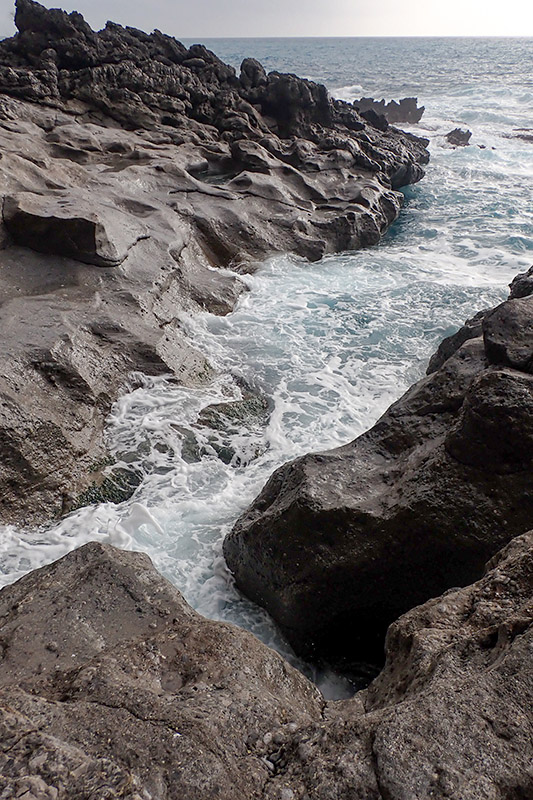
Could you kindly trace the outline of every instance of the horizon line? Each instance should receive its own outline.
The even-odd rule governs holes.
[[[257,36],[250,34],[238,36],[205,36],[178,34],[169,34],[178,39],[219,40],[240,40],[244,39],[265,40],[278,39],[282,40],[299,39],[330,39],[334,40],[343,39],[459,39],[533,39],[533,34],[405,34],[401,35],[393,34],[364,34],[342,35],[322,35],[318,34],[296,35],[289,36],[287,35]],[[8,34],[0,34],[0,39],[11,38],[19,32],[16,30]],[[135,26],[122,26],[126,28]],[[104,31],[105,27],[100,29]],[[151,32],[157,29],[153,28]]]

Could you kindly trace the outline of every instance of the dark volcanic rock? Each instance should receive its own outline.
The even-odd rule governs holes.
[[[412,97],[408,98],[403,98],[399,102],[392,100],[386,103],[384,99],[378,101],[372,98],[364,97],[353,102],[354,107],[367,119],[373,118],[365,116],[369,113],[385,118],[386,122],[391,124],[402,123],[415,124],[419,122],[423,115],[425,108],[424,106],[418,107],[418,103],[417,98]]]
[[[6,443],[0,468],[0,518],[30,524],[63,513],[91,481],[90,466],[103,456],[102,428],[110,407],[134,370],[152,374],[172,373],[182,382],[195,383],[211,376],[206,361],[187,344],[179,322],[180,314],[201,308],[228,314],[243,287],[236,277],[212,269],[220,266],[248,270],[273,252],[292,252],[316,261],[327,253],[375,244],[398,215],[403,196],[395,189],[421,178],[428,155],[425,141],[393,129],[383,131],[367,123],[349,104],[330,100],[324,87],[293,75],[267,74],[255,59],[244,60],[240,76],[203,46],[189,48],[156,30],[150,34],[111,23],[96,34],[79,14],[47,9],[32,0],[17,0],[17,35],[0,43],[0,170],[3,216],[0,226],[0,288],[3,316],[0,438]]]
[[[325,704],[313,686],[249,634],[231,626],[204,620],[189,608],[179,593],[155,572],[146,556],[92,543],[0,592],[0,794],[42,800],[163,797],[178,800],[277,800],[351,798],[374,800],[424,800],[447,797],[465,800],[525,800],[533,791],[533,673],[531,656],[533,621],[533,533],[516,539],[488,565],[487,574],[474,585],[445,594],[408,613],[390,628],[387,638],[387,662],[382,673],[367,690],[346,701]]]
[[[469,142],[472,135],[471,131],[457,128],[447,133],[445,137],[449,144],[455,146],[465,146],[469,145]]]
[[[480,311],[473,317],[465,322],[465,324],[455,333],[447,337],[440,343],[436,352],[431,356],[426,373],[428,375],[439,369],[446,360],[457,351],[464,342],[470,339],[479,337],[482,333],[482,322],[487,311]]]
[[[513,280],[510,286],[510,299],[521,298],[533,294],[533,266],[527,272],[518,274]]]
[[[432,373],[409,390],[368,432],[342,448],[301,458],[278,469],[224,542],[224,554],[241,590],[271,613],[295,648],[307,657],[348,663],[362,657],[379,660],[385,628],[403,611],[453,586],[462,585],[480,576],[484,562],[509,540],[530,527],[533,516],[533,496],[529,488],[533,475],[533,386],[531,374],[533,298],[527,297],[508,301],[470,322],[434,363]]]

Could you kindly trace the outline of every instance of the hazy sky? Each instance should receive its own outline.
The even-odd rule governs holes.
[[[68,11],[79,10],[93,27],[100,30],[108,19],[149,31],[158,28],[179,38],[246,36],[313,36],[442,35],[533,36],[533,0],[396,0],[148,0],[45,0],[43,4],[49,7],[60,6]],[[14,30],[12,20],[13,0],[0,0],[0,35],[10,35]]]

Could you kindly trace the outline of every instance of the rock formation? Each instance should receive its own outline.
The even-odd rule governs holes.
[[[412,97],[404,98],[399,101],[392,100],[386,103],[384,99],[378,101],[372,98],[364,97],[353,102],[354,106],[362,116],[368,120],[372,119],[374,114],[383,117],[386,123],[394,124],[401,123],[415,124],[419,122],[422,117],[425,110],[424,106],[419,107],[417,98]]]
[[[449,144],[453,145],[455,147],[461,147],[468,146],[472,135],[471,131],[459,128],[455,128],[446,134],[445,137]]]
[[[531,659],[533,610],[533,532],[516,539],[490,563],[487,574],[475,585],[450,592],[413,610],[391,627],[387,639],[387,662],[383,672],[369,688],[352,699],[325,704],[315,688],[276,654],[244,631],[200,618],[152,567],[147,557],[92,543],[0,591],[0,796],[39,800],[140,799],[160,796],[172,800],[311,800],[364,797],[368,800],[425,800],[448,797],[464,800],[523,800],[533,793],[533,672]]]
[[[515,280],[509,300],[469,321],[460,332],[443,343],[431,363],[429,375],[414,386],[382,416],[372,428],[350,444],[327,452],[307,455],[277,469],[251,507],[241,517],[224,543],[225,558],[243,592],[268,610],[298,652],[309,658],[350,664],[363,656],[379,663],[386,626],[411,607],[454,586],[463,585],[480,577],[485,561],[512,538],[528,529],[533,518],[533,497],[530,488],[533,477],[533,317],[532,271]]]
[[[230,311],[243,287],[237,277],[212,269],[223,265],[247,270],[272,252],[292,252],[313,260],[328,252],[375,244],[399,212],[401,195],[396,188],[421,178],[428,158],[425,141],[389,127],[385,132],[365,121],[349,104],[330,100],[324,87],[293,75],[267,74],[253,58],[243,62],[240,75],[199,44],[189,48],[156,30],[152,35],[111,23],[95,34],[79,14],[46,9],[31,0],[16,0],[17,35],[0,43],[0,173],[1,185],[0,262],[2,301],[2,376],[0,380],[0,519],[31,524],[56,516],[71,508],[105,454],[101,433],[107,413],[133,371],[153,375],[169,373],[187,384],[210,378],[209,364],[186,341],[180,329],[180,313],[205,307],[219,314]]]

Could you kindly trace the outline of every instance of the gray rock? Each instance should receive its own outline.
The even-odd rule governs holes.
[[[488,359],[492,364],[499,364],[531,373],[533,369],[533,297],[528,296],[508,300],[487,314],[483,320],[483,336]]]
[[[0,592],[1,665],[0,687],[0,794],[32,792],[36,798],[127,798],[131,800],[157,796],[171,798],[248,798],[260,795],[271,774],[266,757],[280,745],[264,744],[320,717],[323,702],[317,690],[278,655],[247,633],[228,625],[203,620],[185,602],[179,593],[156,573],[147,557],[92,543]]]
[[[308,658],[348,665],[364,659],[379,662],[385,629],[399,614],[452,586],[463,585],[479,577],[485,561],[514,536],[529,528],[533,514],[533,499],[528,487],[532,479],[532,434],[533,388],[530,371],[531,298],[510,300],[483,316],[483,337],[478,335],[479,318],[467,327],[463,343],[450,346],[440,367],[409,390],[372,428],[349,445],[324,453],[307,455],[278,469],[226,539],[223,553],[241,591],[268,609],[296,650]]]
[[[472,135],[471,131],[458,128],[456,128],[446,134],[445,137],[449,144],[453,145],[455,147],[460,146],[460,147],[469,145],[469,142]]]
[[[510,285],[511,290],[510,295],[510,299],[525,297],[531,295],[533,292],[533,266],[527,272],[519,274],[515,277]]]
[[[354,107],[367,119],[376,121],[372,124],[379,123],[380,116],[388,123],[394,124],[401,123],[415,124],[419,122],[423,115],[425,108],[424,106],[418,107],[418,101],[416,97],[402,98],[399,102],[392,100],[386,103],[384,99],[378,101],[372,98],[364,97],[353,102]]]
[[[133,225],[131,216],[119,212],[117,208],[97,206],[71,193],[51,197],[27,193],[4,197],[3,212],[4,222],[15,243],[35,250],[39,252],[61,256],[102,267],[117,266],[125,260],[130,249],[142,238],[148,238],[148,234],[141,224]]]
[[[274,252],[291,252],[316,261],[327,253],[374,244],[397,217],[402,199],[399,186],[421,179],[428,159],[427,142],[394,129],[382,131],[366,123],[350,105],[331,101],[324,87],[293,75],[266,74],[257,61],[245,60],[240,77],[201,44],[189,48],[156,30],[152,34],[110,23],[96,34],[78,14],[45,8],[32,0],[16,0],[18,34],[0,43],[0,168],[5,222],[0,225],[0,287],[3,303],[0,394],[3,400],[0,436],[7,442],[0,468],[0,519],[29,525],[64,513],[91,482],[90,467],[104,455],[102,429],[111,404],[127,385],[129,372],[170,373],[186,384],[206,380],[212,374],[204,359],[186,342],[179,324],[179,314],[204,309],[223,314],[230,312],[244,286],[234,275],[215,271],[219,266],[248,271]],[[91,270],[85,263],[114,269]]]
[[[456,352],[458,348],[468,340],[482,335],[482,322],[487,310],[479,312],[470,319],[455,333],[443,339],[439,345],[437,350],[430,358],[426,374],[431,374],[440,368],[447,359]]]
[[[289,760],[275,780],[267,800],[282,797],[281,786],[290,787],[294,797],[384,800],[426,800],[433,798],[453,798],[457,800],[522,800],[533,795],[533,721],[530,711],[533,700],[532,638],[533,538],[531,532],[515,540],[488,565],[488,573],[474,585],[445,594],[406,614],[390,628],[387,638],[387,663],[382,673],[369,688],[351,700],[329,705],[322,722],[298,732],[285,751]]]
[[[388,630],[385,669],[367,690],[349,700],[325,703],[309,682],[248,633],[228,625],[204,620],[187,606],[180,594],[155,572],[146,556],[91,543],[0,592],[0,792],[3,797],[24,796],[44,800],[163,797],[184,800],[250,800],[361,798],[372,800],[428,800],[433,796],[469,800],[524,800],[533,791],[533,676],[532,663],[533,532],[517,538],[488,565],[486,574],[474,585],[452,591],[410,611]]]

